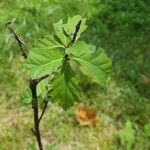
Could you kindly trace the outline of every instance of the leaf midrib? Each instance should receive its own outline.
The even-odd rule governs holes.
[[[58,59],[45,64],[41,64],[40,66],[39,65],[33,64],[31,65],[40,67],[43,66],[42,67],[45,66],[52,64],[58,61],[60,61],[64,58],[60,58]]]
[[[91,65],[91,64],[96,67],[100,70],[105,74],[106,74],[105,71],[100,68],[94,64],[92,63],[79,58],[71,58],[74,60],[78,60],[86,63]]]

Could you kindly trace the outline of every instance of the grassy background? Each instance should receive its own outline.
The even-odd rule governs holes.
[[[54,0],[50,1],[46,0],[1,0],[0,3],[0,76],[0,149],[5,150],[10,149],[14,150],[21,149],[27,149],[32,150],[36,149],[35,140],[30,130],[32,126],[32,110],[30,106],[26,107],[21,106],[19,100],[22,93],[27,85],[27,78],[24,71],[21,67],[21,63],[22,59],[19,55],[19,50],[14,40],[10,35],[4,24],[9,20],[15,19],[14,26],[16,30],[28,46],[29,50],[33,42],[42,37],[53,32],[53,23],[71,16],[78,14],[87,18],[87,22],[88,28],[82,38],[88,42],[94,44],[98,47],[103,47],[108,55],[113,59],[113,67],[111,75],[111,79],[107,87],[100,87],[83,81],[83,104],[97,110],[99,119],[100,120],[96,128],[85,128],[78,125],[75,121],[74,108],[64,112],[60,107],[50,104],[49,105],[43,121],[41,125],[43,141],[47,150],[102,150],[121,149],[149,150],[150,146],[149,142],[150,136],[150,73],[150,54],[149,50],[150,46],[149,39],[150,41],[150,2],[147,0],[126,0],[128,1],[119,0],[115,1],[111,0],[64,0]]]

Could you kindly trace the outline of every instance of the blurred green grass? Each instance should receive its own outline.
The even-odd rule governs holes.
[[[76,150],[92,150],[127,149],[126,145],[130,144],[126,138],[131,136],[135,137],[131,144],[132,149],[139,150],[150,149],[149,139],[150,137],[150,99],[150,54],[149,50],[150,46],[149,39],[150,41],[150,2],[147,0],[129,0],[125,1],[121,0],[116,1],[110,0],[78,0],[74,1],[68,0],[63,1],[57,0],[50,1],[46,0],[1,0],[0,3],[0,55],[0,149],[4,150],[11,149],[35,149],[35,142],[30,130],[32,126],[32,110],[30,107],[24,108],[19,105],[19,99],[23,91],[27,85],[27,78],[24,71],[21,67],[21,63],[22,59],[19,55],[19,49],[14,40],[5,27],[5,23],[10,20],[16,19],[13,25],[17,32],[23,39],[27,45],[27,50],[31,47],[33,42],[46,35],[53,33],[53,23],[61,19],[65,19],[70,16],[78,14],[87,18],[87,23],[88,27],[86,32],[82,37],[88,42],[104,48],[113,61],[113,66],[110,83],[104,88],[90,83],[83,79],[83,103],[89,107],[93,107],[97,110],[100,121],[96,128],[87,128],[81,127],[75,122],[74,115],[74,107],[65,112],[57,106],[50,104],[41,126],[42,130],[43,141],[49,150],[59,149]],[[129,136],[124,137],[125,144],[123,144],[119,135],[121,131],[127,132],[125,126],[129,119],[132,123],[134,134],[129,132]]]

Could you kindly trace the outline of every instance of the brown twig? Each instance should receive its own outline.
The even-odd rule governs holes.
[[[38,102],[37,91],[37,87],[38,83],[47,78],[48,77],[50,76],[48,75],[44,75],[46,76],[43,76],[37,79],[30,79],[29,84],[30,89],[32,94],[32,106],[34,113],[34,129],[32,129],[33,134],[35,135],[38,143],[39,149],[39,150],[43,150],[43,147],[41,139],[40,127],[38,126],[40,126],[40,122],[42,118],[47,107],[48,100],[47,102],[43,109],[42,113],[39,118],[39,114]]]
[[[46,100],[44,100],[44,106],[41,114],[39,118],[39,124],[44,114],[48,104],[48,101]]]
[[[33,128],[31,128],[32,133],[35,135],[36,135],[36,134]]]
[[[12,22],[10,21],[9,20],[6,24],[7,27],[11,34],[13,34],[15,38],[18,43],[19,46],[22,53],[22,55],[26,60],[27,56],[27,55],[22,46],[23,45],[21,44],[26,45],[19,37],[16,33],[12,27]]]
[[[74,43],[76,40],[77,34],[80,28],[81,22],[83,21],[80,20],[76,26],[76,28],[75,32],[73,36],[73,38],[71,42],[72,43]]]
[[[37,90],[37,84],[38,84],[36,80],[32,80],[32,79],[29,81],[30,85],[29,85],[32,95],[32,106],[34,113],[34,129],[32,129],[32,131],[36,137],[38,143],[39,149],[39,150],[43,150],[43,146],[42,144],[40,131],[39,126],[39,120],[38,122],[39,118],[38,119],[39,115],[38,103]]]
[[[49,77],[49,74],[48,74],[46,75],[45,75],[37,79],[36,80],[37,84],[38,83],[43,80]]]
[[[35,136],[37,140],[38,144],[39,150],[43,150],[43,147],[41,137],[39,125],[40,125],[40,121],[42,118],[47,107],[47,102],[44,107],[41,115],[40,116],[39,118],[39,114],[38,102],[37,91],[37,87],[38,83],[47,78],[48,77],[49,77],[48,73],[47,75],[45,75],[39,78],[35,79],[30,79],[29,81],[29,85],[32,95],[32,106],[34,113],[34,129],[32,128],[31,130]],[[20,48],[20,50],[24,58],[27,59],[27,55],[25,51],[24,50],[22,45],[24,44],[25,46],[25,44],[19,37],[16,33],[14,29],[12,28],[11,21],[10,21],[6,23],[6,25],[11,34],[13,34]]]
[[[67,47],[68,47],[76,41],[76,38],[80,28],[82,21],[81,19],[76,26],[75,33],[74,31],[73,37],[70,43],[69,43]]]

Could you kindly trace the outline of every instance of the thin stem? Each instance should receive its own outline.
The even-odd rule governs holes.
[[[72,43],[74,43],[76,40],[77,34],[80,28],[81,22],[83,21],[80,20],[76,26],[76,28],[75,32],[73,36],[73,38],[71,42]]]
[[[43,147],[41,139],[40,128],[39,129],[40,122],[42,118],[47,107],[47,103],[45,103],[45,105],[43,109],[42,113],[39,118],[39,114],[38,102],[37,91],[37,86],[39,82],[47,78],[48,77],[49,77],[48,73],[47,75],[45,75],[37,79],[30,79],[29,81],[29,85],[32,95],[32,106],[34,113],[34,129],[31,129],[31,130],[35,136],[36,137],[39,149],[39,150],[43,150]],[[27,59],[27,55],[23,48],[22,44],[26,45],[25,44],[25,43],[21,41],[19,37],[14,30],[11,25],[11,22],[10,21],[6,23],[6,25],[11,34],[13,34],[20,48],[20,50],[24,58]]]
[[[46,99],[44,102],[44,106],[41,114],[39,118],[39,124],[44,114],[48,104],[48,101]]]
[[[73,37],[70,43],[69,43],[67,47],[68,47],[76,41],[76,38],[80,28],[82,21],[81,19],[76,26],[75,33],[74,31]]]
[[[12,27],[11,22],[12,21],[10,21],[6,23],[6,25],[11,34],[13,34],[15,38],[15,39],[17,42],[20,48],[22,55],[26,60],[27,56],[27,55],[23,48],[22,44],[26,45],[25,44],[22,40],[21,40]]]
[[[37,140],[39,148],[39,150],[43,150],[43,147],[41,139],[40,128],[40,122],[42,118],[47,107],[48,100],[47,102],[46,100],[46,102],[41,115],[40,114],[40,118],[39,115],[38,100],[37,93],[37,89],[36,89],[39,82],[47,78],[48,77],[50,76],[48,75],[44,75],[46,76],[43,76],[37,79],[30,79],[29,84],[30,82],[29,86],[32,94],[32,106],[34,113],[34,129],[31,129]]]
[[[43,80],[49,77],[49,74],[48,74],[46,75],[45,75],[37,79],[36,80],[37,84],[38,83]]]
[[[29,85],[32,95],[32,106],[34,113],[34,128],[33,132],[36,137],[38,143],[39,149],[39,150],[43,150],[43,147],[41,139],[40,131],[39,127],[39,123],[38,119],[39,121],[38,114],[39,116],[38,101],[37,94],[37,90],[36,90],[38,82],[37,84],[36,80],[30,80],[29,84],[30,82],[30,85]]]

